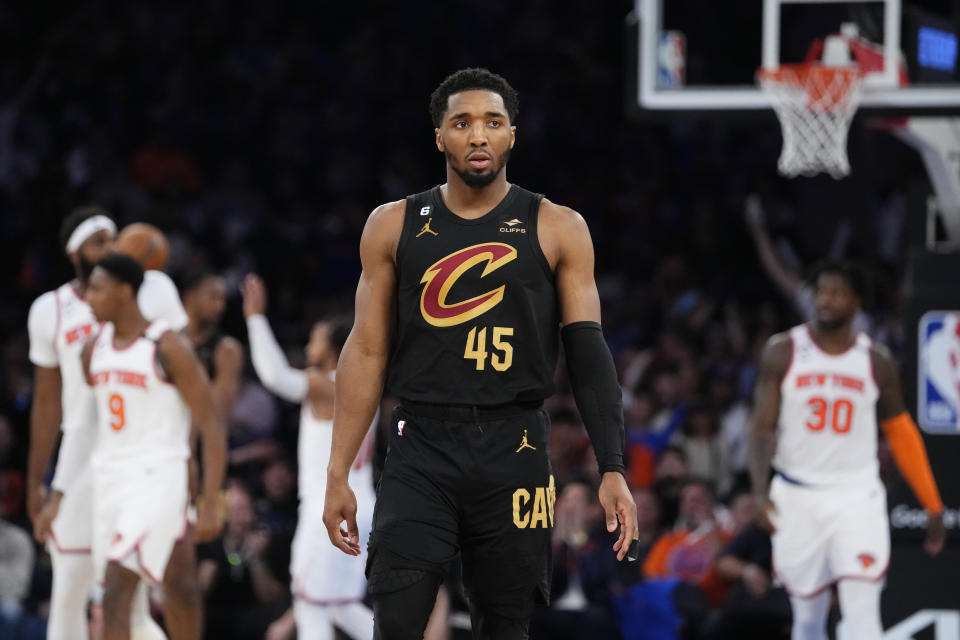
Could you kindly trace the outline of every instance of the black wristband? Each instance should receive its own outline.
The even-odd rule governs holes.
[[[563,327],[561,335],[565,350],[569,378],[577,406],[594,448],[601,474],[612,471],[624,473],[624,430],[621,392],[612,355],[604,339],[599,322],[576,322]]]

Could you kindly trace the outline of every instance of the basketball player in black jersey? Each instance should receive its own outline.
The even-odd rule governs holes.
[[[244,360],[243,348],[239,341],[220,330],[219,325],[226,306],[226,285],[222,277],[210,271],[197,271],[187,275],[182,281],[181,292],[184,308],[189,319],[182,332],[193,344],[198,357],[210,378],[220,415],[228,419],[240,387]]]
[[[525,638],[535,601],[545,601],[549,591],[550,544],[555,488],[548,457],[549,423],[541,403],[549,395],[561,336],[576,400],[594,446],[603,478],[599,493],[609,531],[621,530],[613,549],[622,561],[637,533],[636,509],[624,478],[622,408],[614,364],[600,329],[600,304],[593,274],[593,247],[586,224],[580,214],[507,182],[505,167],[516,135],[517,94],[503,78],[484,69],[465,69],[447,77],[430,98],[438,149],[446,156],[447,182],[426,192],[378,207],[369,218],[359,246],[363,269],[356,296],[356,320],[338,366],[333,439],[323,519],[333,544],[350,555],[359,553],[355,498],[345,480],[385,387],[401,400],[391,425],[391,440],[378,492],[367,570],[374,606],[376,639],[421,638],[446,564],[460,551],[475,639]]]

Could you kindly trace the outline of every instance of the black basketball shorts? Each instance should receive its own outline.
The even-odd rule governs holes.
[[[494,419],[468,409],[441,408],[429,417],[400,405],[392,416],[390,445],[378,488],[368,564],[369,589],[374,594],[403,587],[403,575],[411,569],[443,573],[459,551],[462,560],[464,585],[473,604],[508,618],[528,618],[536,601],[548,603],[551,569],[551,533],[554,515],[555,488],[549,460],[549,418],[544,410],[537,408]],[[383,563],[388,562],[390,571],[384,571]],[[379,562],[376,572],[369,569]]]

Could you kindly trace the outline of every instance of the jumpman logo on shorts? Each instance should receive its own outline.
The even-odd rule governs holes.
[[[438,233],[434,231],[430,228],[430,222],[432,221],[432,217],[430,217],[415,237],[418,238],[424,234],[429,233],[435,236],[438,236]]]
[[[528,439],[527,433],[527,429],[524,429],[524,434],[521,443],[519,447],[515,452],[520,452],[522,449],[527,448],[534,450],[537,448],[529,444]]]

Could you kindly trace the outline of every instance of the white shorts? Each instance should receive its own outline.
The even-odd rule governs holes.
[[[770,497],[777,510],[771,519],[777,530],[772,537],[774,571],[777,578],[792,596],[811,597],[840,579],[879,580],[885,575],[890,559],[890,539],[885,490],[879,479],[874,483],[849,487],[819,487],[793,484],[778,476],[771,482]]]
[[[298,523],[291,549],[291,591],[296,598],[315,605],[336,605],[362,600],[366,590],[365,570],[367,554],[367,543],[372,526],[373,508],[375,497],[372,488],[354,487],[357,503],[357,520],[361,553],[357,556],[347,555],[332,545],[322,519],[323,509],[322,498],[303,500],[300,505]]]
[[[96,580],[103,582],[107,562],[118,562],[123,566],[157,583],[161,584],[174,544],[186,534],[188,498],[186,462],[177,460],[126,469],[121,472],[95,471],[94,494],[95,514],[93,530],[93,557]]]
[[[93,534],[93,500],[93,475],[91,467],[88,463],[79,472],[62,497],[57,515],[51,526],[52,537],[50,542],[60,553],[77,554],[87,554],[91,553]]]

